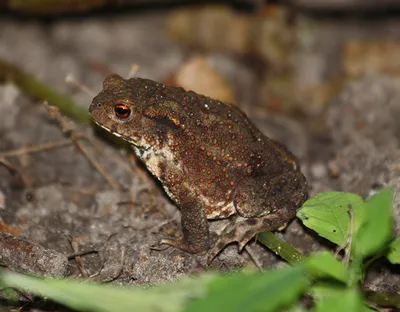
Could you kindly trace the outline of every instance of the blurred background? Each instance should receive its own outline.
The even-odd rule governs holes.
[[[128,78],[132,65],[138,66],[137,76],[154,79],[170,85],[177,85],[228,102],[233,102],[243,109],[265,133],[285,143],[300,158],[314,157],[326,160],[327,146],[322,146],[331,135],[327,128],[326,115],[332,101],[350,82],[375,74],[383,74],[395,80],[400,66],[400,29],[396,11],[400,8],[399,1],[332,0],[324,1],[303,0],[273,1],[250,0],[217,2],[185,1],[140,1],[84,0],[34,1],[2,0],[0,4],[0,58],[32,74],[46,84],[71,97],[86,108],[91,99],[79,89],[65,83],[65,76],[70,75],[96,91],[100,89],[103,78],[112,71]],[[310,147],[310,135],[320,139]]]

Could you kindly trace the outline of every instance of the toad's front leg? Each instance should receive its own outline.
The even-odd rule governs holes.
[[[210,248],[210,237],[208,223],[205,213],[203,204],[199,202],[192,196],[188,196],[186,193],[184,201],[180,200],[181,217],[181,221],[183,236],[181,239],[174,240],[170,239],[165,239],[161,240],[160,244],[166,244],[190,253],[197,253],[205,251]]]

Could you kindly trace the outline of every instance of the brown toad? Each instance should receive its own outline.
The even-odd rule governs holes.
[[[180,88],[171,87],[146,79],[134,78],[126,80],[114,73],[105,79],[102,91],[94,98],[89,110],[96,123],[110,132],[132,144],[136,154],[153,174],[160,180],[166,192],[180,207],[183,236],[181,240],[162,240],[161,243],[171,245],[185,251],[193,253],[208,251],[209,263],[227,243],[238,241],[240,249],[259,232],[275,230],[283,225],[295,216],[296,209],[307,199],[307,181],[301,172],[293,156],[285,147],[263,135],[237,107]],[[207,219],[215,219],[226,218],[235,214],[239,215],[224,230],[215,245],[211,248],[209,230]]]

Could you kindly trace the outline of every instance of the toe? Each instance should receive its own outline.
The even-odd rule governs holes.
[[[189,253],[193,253],[192,254],[200,252],[202,250],[198,250],[192,246],[189,245],[185,243],[181,240],[163,239],[160,241],[160,245],[168,245],[176,248]]]

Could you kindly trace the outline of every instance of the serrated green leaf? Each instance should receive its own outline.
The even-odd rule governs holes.
[[[301,219],[304,225],[313,230],[323,237],[338,245],[342,245],[347,239],[350,221],[349,207],[350,205],[355,212],[365,205],[363,199],[356,194],[343,192],[323,192],[307,200],[296,214]]]
[[[365,203],[359,228],[355,232],[353,238],[353,252],[356,257],[362,258],[368,256],[385,247],[385,245],[391,237],[393,230],[393,218],[392,214],[393,198],[393,192],[392,188],[385,188],[380,191],[368,199]]]
[[[363,300],[358,291],[354,288],[355,289],[349,288],[351,289],[338,290],[331,296],[323,298],[317,302],[315,308],[312,310],[315,312],[335,312],[339,311],[366,312],[371,310],[363,304]]]
[[[393,241],[392,241],[389,247],[389,251],[387,255],[387,259],[393,264],[400,264],[400,237],[398,237]]]
[[[306,288],[309,283],[305,274],[305,270],[303,266],[297,266],[295,267],[287,267],[283,269],[258,274],[225,276],[210,283],[210,287],[208,295],[200,299],[194,300],[188,304],[185,310],[189,312],[218,311],[228,311],[232,312],[241,311],[251,312],[256,311],[275,311],[279,308],[293,304]]]
[[[321,277],[329,277],[337,280],[341,282],[346,283],[348,276],[347,270],[344,264],[336,259],[331,253],[327,252],[321,252],[311,256],[305,261],[305,265],[308,271],[312,276]]]

